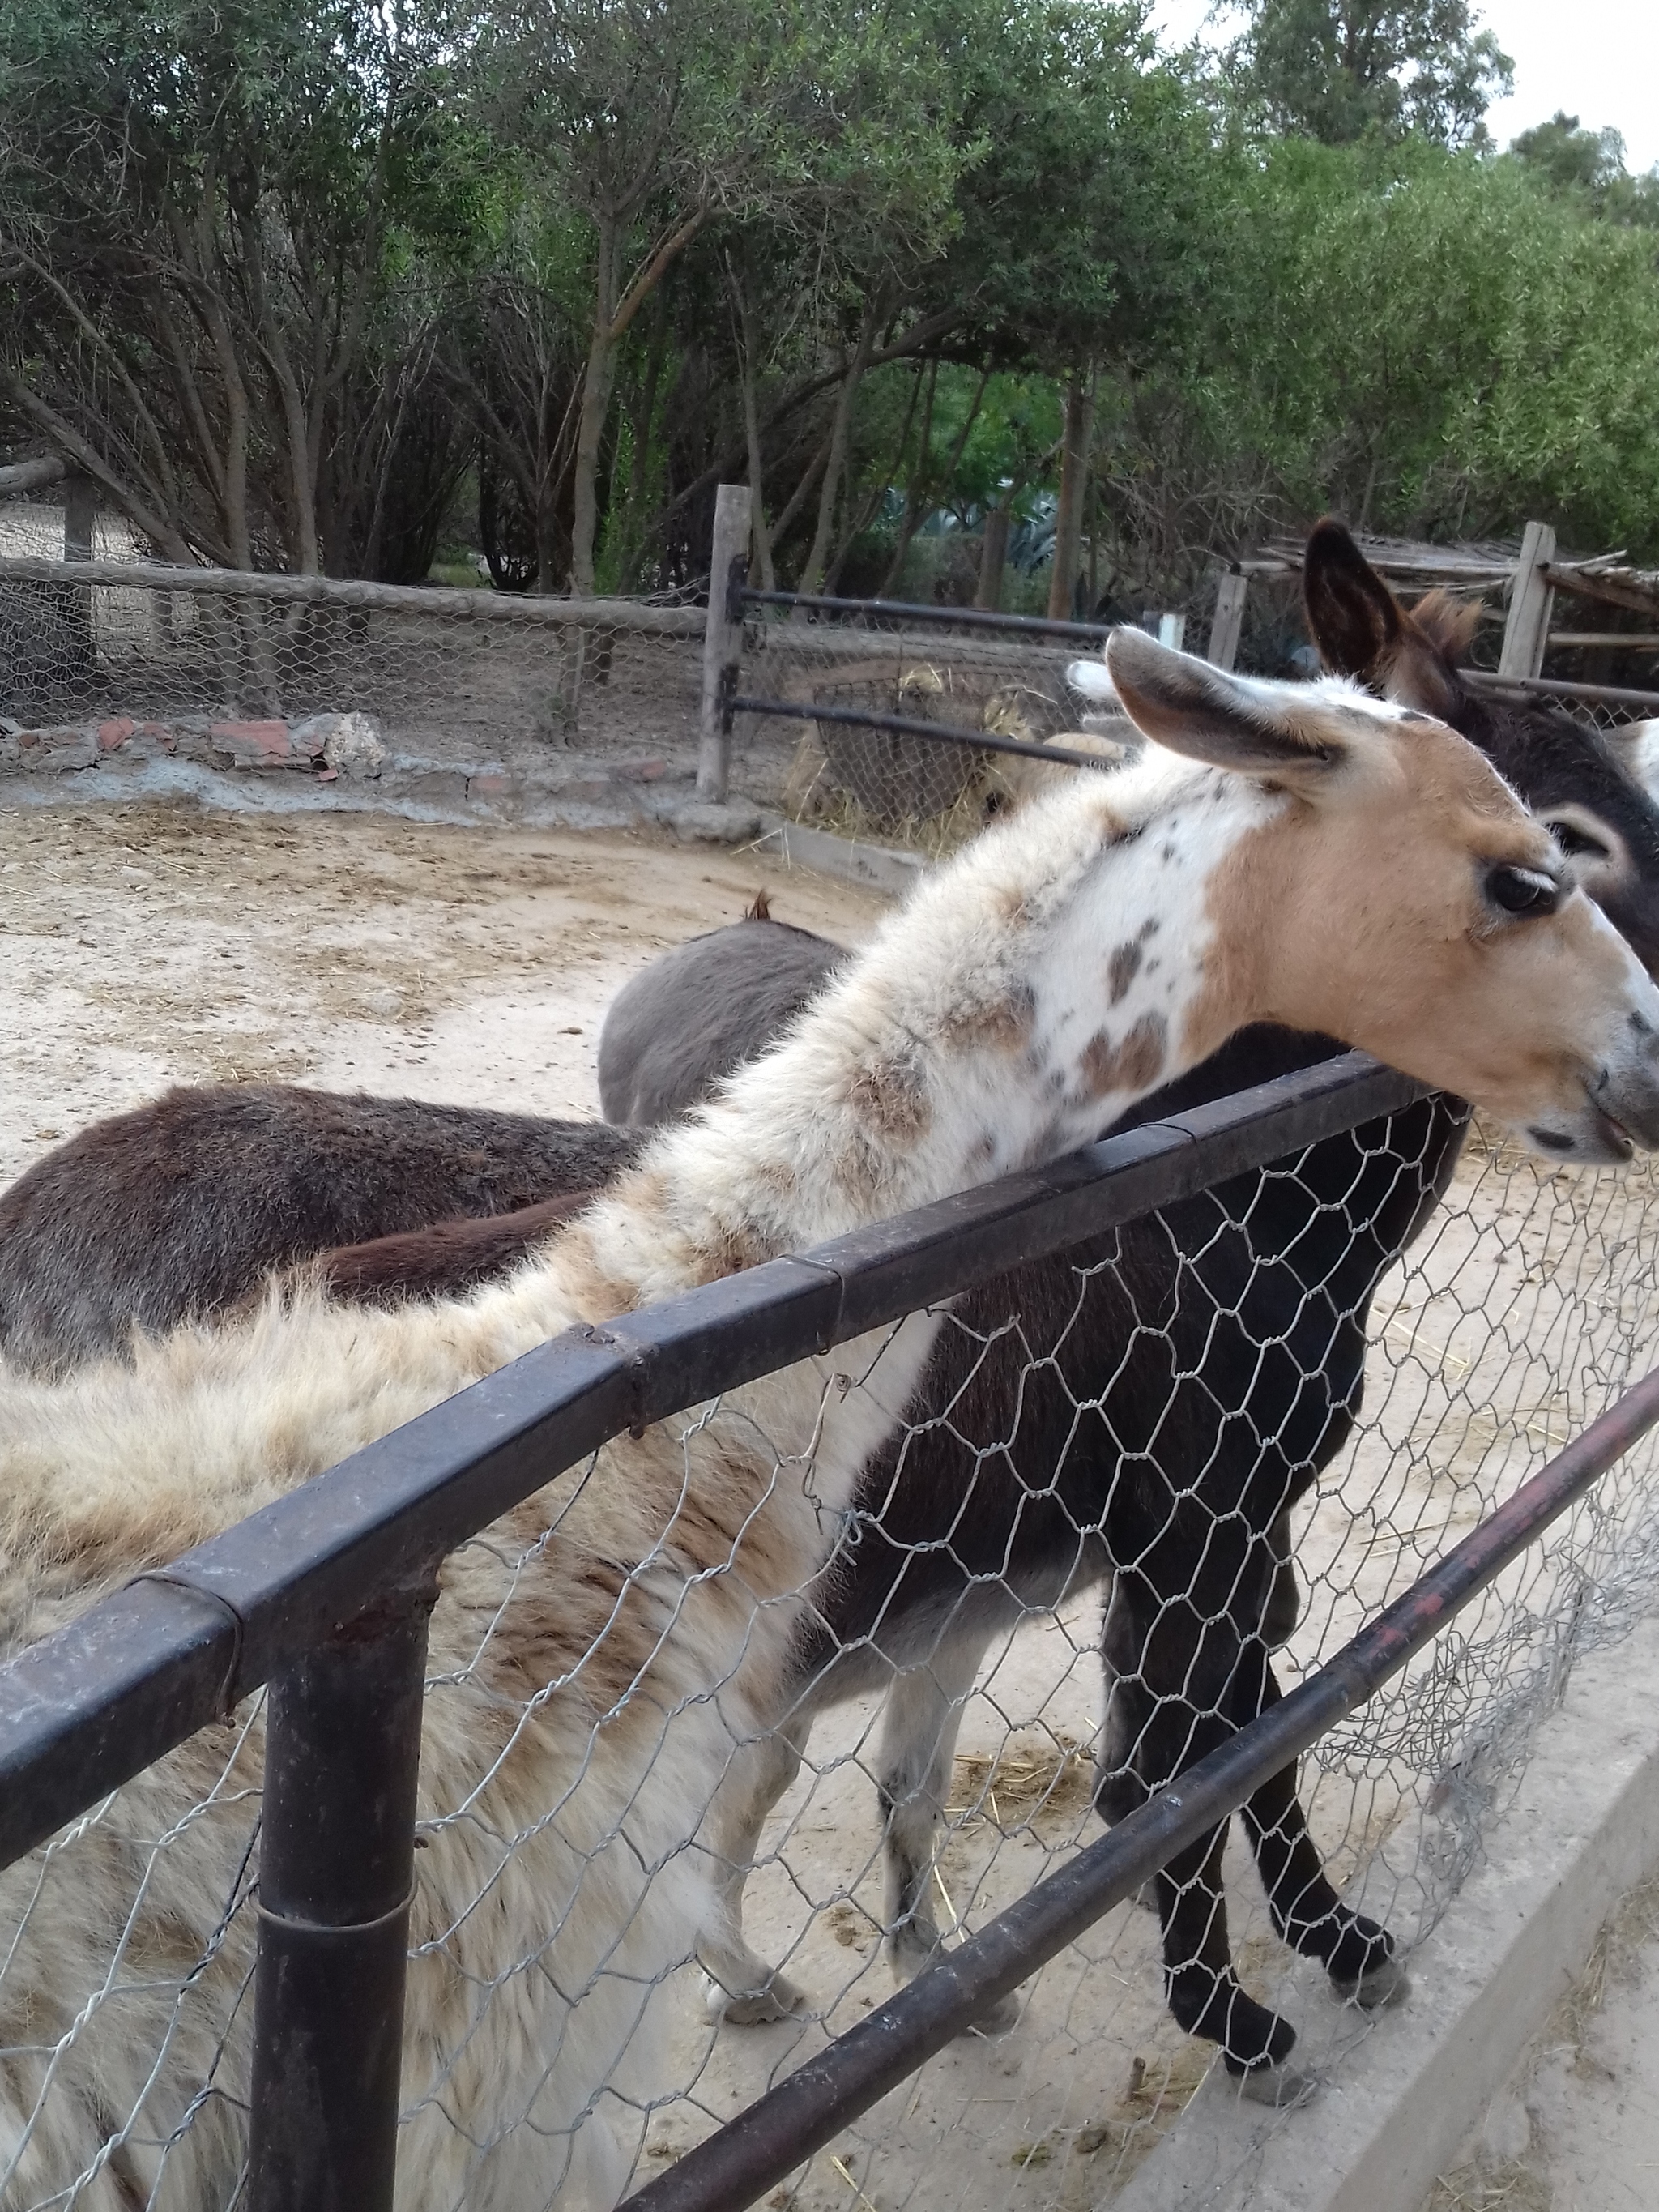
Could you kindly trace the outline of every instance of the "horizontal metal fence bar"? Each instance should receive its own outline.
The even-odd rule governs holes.
[[[1044,636],[1098,644],[1109,635],[1115,625],[1084,623],[1040,617],[1006,615],[987,610],[952,608],[922,603],[908,603],[866,599],[847,599],[744,589],[738,596],[741,606],[775,606],[846,616],[891,617],[915,622],[1016,635]]]
[[[1648,706],[1659,711],[1659,692],[1599,684],[1558,681],[1544,678],[1501,677],[1487,672],[1466,669],[1458,672],[1464,680],[1482,689],[1510,690]]]
[[[1422,1097],[1421,1085],[1353,1053],[1102,1142],[1042,1169],[977,1188],[597,1326],[570,1330],[309,1481],[0,1666],[0,1866],[9,1863],[358,1615],[390,1584],[451,1549],[622,1431],[658,1419],[966,1287]]]
[[[1198,1841],[1395,1674],[1659,1419],[1659,1368],[1620,1399],[1357,1636],[1325,1667],[977,1932],[628,2200],[636,2212],[743,2212],[951,2040],[975,2018],[1077,1939],[1183,1849]]]
[[[371,581],[288,574],[100,561],[68,562],[36,556],[0,556],[0,579],[57,585],[183,592],[286,605],[312,605],[376,611],[403,617],[459,616],[488,623],[561,628],[623,628],[658,635],[702,639],[707,617],[701,608],[653,605],[617,599],[554,599],[448,587],[394,586]]]
[[[1047,762],[1096,769],[1114,769],[1120,764],[1116,760],[1058,746],[1052,746],[928,722],[917,718],[829,706],[814,702],[803,703],[736,696],[728,702],[731,714],[744,712],[872,728]]]

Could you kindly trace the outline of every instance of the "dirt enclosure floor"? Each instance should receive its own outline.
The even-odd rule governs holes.
[[[777,917],[855,943],[884,910],[878,896],[762,858],[614,835],[436,828],[373,815],[237,816],[173,808],[54,806],[0,813],[0,1180],[94,1118],[139,1103],[170,1083],[272,1078],[579,1116],[598,1113],[593,1062],[599,1019],[614,991],[658,949],[736,919],[763,887]],[[1353,1449],[1332,1466],[1299,1554],[1308,1602],[1284,1678],[1316,1664],[1647,1364],[1654,1320],[1651,1186],[1612,1176],[1542,1175],[1491,1146],[1474,1146],[1433,1226],[1379,1295],[1364,1425]],[[1076,2212],[1105,2202],[1191,2094],[1210,2057],[1176,2033],[1162,2007],[1153,1917],[1125,1903],[1036,1980],[1011,2034],[956,2043],[768,2202],[805,2212]],[[1340,1879],[1359,1877],[1369,1908],[1407,1936],[1432,1919],[1475,1850],[1473,1825],[1524,1755],[1524,1717],[1548,1710],[1562,1584],[1601,1589],[1656,1478],[1644,1457],[1563,1553],[1530,1560],[1485,1599],[1458,1656],[1429,1659],[1343,1731],[1305,1781],[1314,1825]],[[808,1991],[812,2014],[758,2029],[711,2029],[687,1973],[675,2095],[654,2116],[644,2166],[652,2173],[887,1995],[872,1764],[879,1714],[869,1699],[827,1716],[812,1739],[811,1764],[769,1826],[750,1897],[750,1938]],[[1085,1756],[1101,1705],[1097,1592],[1033,1621],[1000,1650],[967,1710],[935,1907],[941,1924],[980,1924],[1095,1835]],[[1235,1945],[1247,1985],[1297,2017],[1315,2061],[1357,2039],[1320,1976],[1294,1984],[1236,1838],[1229,1862]]]
[[[883,908],[874,896],[763,859],[627,836],[436,827],[373,815],[235,816],[185,808],[46,808],[0,812],[0,1038],[4,1038],[0,1180],[9,1181],[56,1141],[95,1118],[137,1105],[169,1084],[271,1079],[572,1116],[599,1115],[593,1060],[603,1011],[619,986],[658,950],[733,920],[763,887],[781,919],[855,942]]]

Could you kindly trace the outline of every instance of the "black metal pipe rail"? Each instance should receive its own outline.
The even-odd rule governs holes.
[[[1115,769],[1117,760],[1072,750],[929,722],[918,718],[854,708],[842,708],[815,702],[793,702],[738,696],[726,701],[727,718],[743,712],[862,726],[1060,764],[1103,770]]]
[[[1024,1897],[628,2200],[636,2212],[743,2212],[963,2031],[963,2027],[1078,1938],[1183,1849],[1195,1843],[1395,1674],[1659,1419],[1659,1368],[1635,1386],[1356,1636],[1330,1662]]]
[[[963,1290],[1422,1098],[1423,1086],[1356,1052],[1100,1142],[1038,1170],[963,1193],[599,1326],[573,1328],[88,1610],[81,1619],[0,1665],[0,1867],[9,1863],[270,1680],[337,1635],[380,1598],[607,1441]]]
[[[1547,678],[1501,677],[1490,672],[1465,669],[1459,672],[1464,680],[1481,689],[1515,691],[1526,695],[1557,696],[1585,701],[1646,706],[1659,710],[1659,692],[1625,687],[1553,680]]]
[[[1097,645],[1109,636],[1114,625],[1009,615],[986,610],[954,608],[927,604],[896,602],[876,599],[851,599],[755,590],[744,586],[732,594],[737,607],[775,606],[836,616],[884,617],[1030,637],[1043,636]]]

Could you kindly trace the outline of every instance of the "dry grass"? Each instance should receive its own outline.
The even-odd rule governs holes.
[[[952,1818],[985,1818],[1006,1833],[1038,1818],[1073,1820],[1089,1807],[1092,1788],[1092,1762],[1088,1748],[1067,1735],[1037,1727],[1012,1734],[995,1754],[963,1753],[955,1761],[950,1814]]]

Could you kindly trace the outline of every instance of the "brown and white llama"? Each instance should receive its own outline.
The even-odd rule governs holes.
[[[1127,634],[1111,653],[1119,692],[1155,747],[1119,777],[1052,792],[927,880],[779,1044],[504,1282],[452,1302],[347,1312],[306,1292],[220,1330],[186,1330],[56,1383],[15,1380],[0,1400],[0,1637],[11,1650],[545,1340],[1065,1151],[1249,1021],[1327,1030],[1472,1098],[1558,1158],[1614,1161],[1659,1139],[1659,994],[1488,763],[1443,726],[1334,683],[1297,688],[1243,683]],[[668,1972],[690,1953],[709,1898],[693,1839],[733,1743],[763,1728],[805,1583],[826,1556],[864,1461],[902,1413],[932,1346],[939,1317],[917,1315],[607,1448],[546,1486],[446,1562],[434,1618],[420,1784],[422,1832],[405,2022],[400,2212],[609,2205],[626,2182],[649,2100],[665,2090]],[[246,1882],[263,1732],[252,1705],[225,1729],[205,1730],[0,1878],[0,2203],[28,2206],[71,2188],[91,2211],[203,2212],[231,2198],[245,2150],[250,1916],[231,1910]]]

